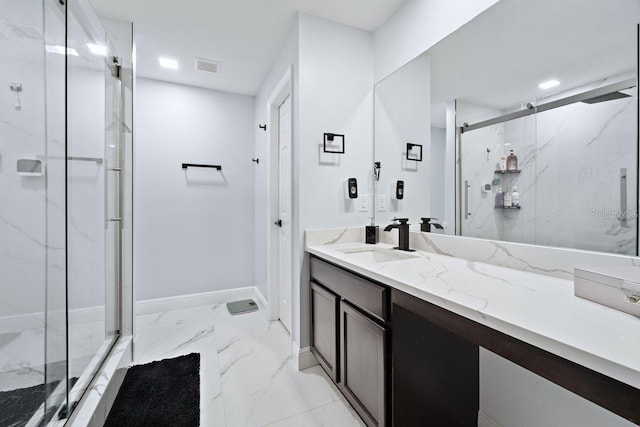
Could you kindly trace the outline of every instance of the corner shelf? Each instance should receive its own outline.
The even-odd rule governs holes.
[[[503,207],[495,207],[495,209],[521,209],[521,206],[509,206],[511,207],[505,206],[501,206]]]
[[[497,170],[493,172],[496,174],[517,174],[521,173],[521,170],[507,170],[503,171],[501,170]]]

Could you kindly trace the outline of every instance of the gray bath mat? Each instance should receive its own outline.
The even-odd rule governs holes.
[[[227,303],[227,308],[231,315],[240,314],[251,312],[258,310],[258,306],[256,302],[250,299],[245,300],[235,301]]]

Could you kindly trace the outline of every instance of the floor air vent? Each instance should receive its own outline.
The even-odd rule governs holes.
[[[258,306],[256,302],[252,299],[243,300],[235,301],[227,303],[228,310],[232,315],[239,314],[247,313],[258,310]]]

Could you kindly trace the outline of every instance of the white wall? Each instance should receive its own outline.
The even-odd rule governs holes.
[[[295,145],[298,138],[298,95],[297,91],[298,73],[298,23],[297,19],[268,75],[255,98],[255,145],[254,149],[255,155],[260,161],[255,168],[255,251],[255,274],[254,283],[264,297],[268,297],[267,286],[268,264],[268,240],[267,232],[276,218],[271,218],[270,205],[273,201],[268,199],[268,186],[271,178],[269,166],[272,159],[270,155],[268,133],[259,128],[258,124],[267,124],[267,101],[288,69],[293,69],[292,82],[292,108],[293,130],[292,137]],[[272,177],[278,172],[271,168]]]
[[[137,300],[143,300],[249,286],[254,284],[254,184],[255,164],[250,161],[253,156],[254,120],[254,97],[245,96],[144,79],[137,79],[136,124],[134,234],[135,282]],[[181,162],[220,164],[223,169],[181,169]]]
[[[371,205],[369,212],[358,212],[354,203],[344,199],[343,182],[350,177],[358,178],[359,194],[372,196],[371,180],[373,161],[373,49],[371,33],[302,14],[299,19],[299,137],[294,148],[294,180],[298,185],[294,190],[295,215],[300,221],[294,233],[294,289],[299,289],[299,317],[294,310],[294,318],[300,318],[299,332],[294,331],[294,336],[301,347],[308,346],[309,314],[308,270],[304,258],[303,231],[309,228],[319,228],[339,226],[365,226],[371,213]],[[345,153],[328,155],[322,152],[323,132],[345,134]]]
[[[378,82],[429,48],[499,0],[407,0],[374,34],[373,38],[375,54],[375,81]]]
[[[630,426],[634,424],[559,386],[483,348],[480,348],[480,416],[479,427],[508,426],[579,426],[583,427],[614,426]]]
[[[431,72],[429,55],[425,54],[418,57],[375,86],[375,160],[381,162],[380,180],[376,181],[375,219],[377,224],[384,226],[391,223],[391,219],[397,217],[407,217],[413,229],[419,230],[420,217],[434,217],[431,211],[431,186],[430,182],[431,170],[431,92],[430,78]],[[421,144],[423,161],[419,162],[406,159],[406,143]],[[397,180],[404,181],[405,196],[400,201],[394,197]],[[385,200],[386,207],[383,212],[378,205],[380,197]]]

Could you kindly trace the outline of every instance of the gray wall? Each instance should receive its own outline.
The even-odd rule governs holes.
[[[254,125],[254,97],[239,95],[146,79],[137,78],[136,131],[134,195],[134,245],[136,300],[143,300],[251,286],[254,282],[254,185],[255,163],[250,162],[253,155]],[[181,169],[181,162],[221,164],[223,170],[205,169]]]

